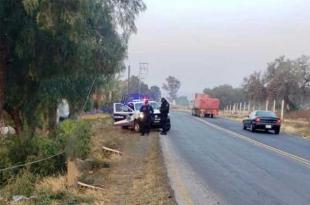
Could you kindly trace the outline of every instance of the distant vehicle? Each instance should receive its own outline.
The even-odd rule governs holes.
[[[205,94],[195,94],[195,98],[193,103],[192,114],[193,116],[206,117],[210,117],[212,118],[218,115],[219,113],[219,107],[220,103],[219,99],[210,97],[209,95]]]
[[[143,114],[139,112],[143,104],[143,100],[132,100],[134,101],[127,102],[127,105],[123,103],[114,103],[113,108],[113,118],[115,123],[113,124],[116,126],[120,126],[124,128],[130,128],[137,132],[141,131],[140,130],[140,124],[142,117],[143,119]],[[160,126],[160,104],[154,101],[149,101],[149,104],[153,107],[154,111],[154,113],[152,117],[152,127],[155,128],[159,128]],[[170,118],[168,116],[168,125],[169,131],[171,126],[170,122]]]
[[[259,129],[264,130],[274,130],[275,135],[280,133],[281,123],[280,117],[279,119],[276,115],[276,114],[270,111],[266,111],[256,110],[258,111],[253,111],[247,118],[243,120],[243,130],[250,129],[250,131],[254,132]]]

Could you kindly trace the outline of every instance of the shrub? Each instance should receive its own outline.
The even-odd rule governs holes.
[[[57,143],[52,139],[44,137],[37,137],[37,136],[32,139],[32,143],[31,144],[34,150],[35,155],[31,155],[27,157],[27,161],[34,161],[40,159],[46,158],[47,157],[58,154],[62,151],[61,147],[57,146]],[[36,164],[32,164],[30,168],[31,171],[41,176],[45,176],[57,173],[63,171],[65,168],[65,158],[62,154],[58,156],[54,157]]]
[[[30,134],[26,131],[17,136],[0,141],[0,168],[4,168],[12,166],[12,165],[21,164],[38,160],[57,154],[61,151],[61,147],[57,146],[57,143],[52,139],[42,136]],[[34,173],[41,176],[45,176],[61,172],[61,171],[65,170],[65,157],[60,155],[60,156],[27,166],[30,172]],[[0,185],[7,184],[11,176],[16,176],[22,168],[16,168],[16,169],[3,172],[0,173]]]
[[[59,153],[65,150],[65,154],[54,157],[44,161],[27,166],[28,171],[40,176],[46,176],[63,172],[66,168],[66,157],[77,158],[86,158],[90,151],[90,145],[91,131],[90,124],[85,121],[67,120],[59,125],[53,136],[48,137],[35,134],[28,132],[26,128],[20,135],[5,139],[0,139],[0,169],[12,166],[13,165],[40,160]],[[20,183],[19,179],[21,178],[24,180],[27,175],[24,176],[24,172],[20,172],[21,168],[7,171],[0,173],[0,188],[4,185],[12,183],[14,185],[8,185],[9,189],[16,190],[16,186]],[[15,176],[17,181],[11,179]]]
[[[91,129],[90,124],[89,122],[81,120],[82,121],[74,120],[67,120],[62,123],[61,123],[57,129],[56,139],[56,143],[65,150],[67,157],[74,158],[86,158],[90,152]]]

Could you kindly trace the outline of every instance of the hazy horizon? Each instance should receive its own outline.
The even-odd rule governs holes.
[[[201,92],[206,87],[210,88],[222,84],[229,84],[235,87],[240,86],[244,77],[256,70],[264,70],[269,62],[282,55],[292,59],[296,58],[302,55],[310,55],[310,2],[303,0],[290,1],[286,0],[257,0],[249,1],[237,0],[233,1],[227,0],[198,0],[194,2],[183,0],[173,1],[145,0],[148,9],[137,19],[138,33],[130,37],[127,64],[131,65],[133,75],[138,75],[139,62],[149,62],[149,72],[145,81],[150,85],[157,85],[161,87],[167,76],[171,75],[177,77],[182,84],[179,94],[189,96],[196,92]]]

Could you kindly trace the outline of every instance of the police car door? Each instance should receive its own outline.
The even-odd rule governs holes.
[[[115,122],[123,120],[125,120],[128,116],[133,115],[133,110],[129,107],[121,103],[114,103],[113,106],[113,118]]]

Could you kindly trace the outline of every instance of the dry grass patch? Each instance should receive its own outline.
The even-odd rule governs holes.
[[[173,194],[167,181],[166,169],[165,169],[159,143],[159,136],[157,132],[150,133],[150,136],[141,136],[128,130],[120,129],[98,123],[95,126],[95,135],[93,138],[93,147],[92,154],[98,159],[104,160],[110,164],[110,168],[99,169],[94,175],[98,178],[103,178],[105,189],[103,192],[104,197],[97,201],[97,203],[108,204],[169,204],[176,204],[174,199]],[[120,156],[112,153],[105,152],[101,149],[102,145],[122,151],[124,155]]]

